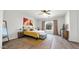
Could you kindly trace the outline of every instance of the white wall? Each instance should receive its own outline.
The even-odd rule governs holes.
[[[0,10],[0,48],[2,48],[2,24],[3,16],[3,12],[4,11]]]
[[[27,13],[22,13],[15,10],[14,11],[12,10],[8,10],[4,12],[4,18],[7,22],[9,35],[9,39],[13,39],[17,38],[17,35],[18,29],[22,28],[23,24],[23,17],[27,17],[33,20],[34,23],[34,18],[30,17]]]
[[[59,17],[57,18],[58,22],[58,32],[60,35],[60,30],[62,27],[64,23],[65,25],[65,17],[63,16],[61,17]]]
[[[79,11],[77,10],[71,10],[67,12],[65,16],[65,24],[69,24],[69,30],[68,28],[69,32],[69,39],[70,41],[79,42]]]
[[[38,21],[36,21],[37,23],[35,24],[41,28],[42,28],[42,20],[49,21],[58,20],[58,32],[60,35],[60,30],[62,27],[64,23],[65,25],[65,16],[59,16],[61,17],[49,18],[44,18],[46,19],[42,18],[44,19],[40,18],[36,20]],[[53,33],[53,32],[54,31],[50,32]]]
[[[67,13],[65,15],[65,24],[68,24],[68,29],[66,30],[70,31],[70,12],[68,10]]]
[[[36,17],[35,22],[35,26],[36,24],[35,28],[40,27],[38,28],[42,29],[42,23],[41,19],[37,19]]]
[[[79,11],[75,10],[74,11],[70,11],[70,37],[69,35],[70,38],[69,39],[70,41],[79,42]]]
[[[21,26],[22,28],[22,22],[21,24],[22,20],[21,22],[22,17],[19,13],[12,11],[5,11],[4,15],[4,19],[7,21],[8,31],[9,35],[9,39],[12,39],[17,38],[17,31]]]

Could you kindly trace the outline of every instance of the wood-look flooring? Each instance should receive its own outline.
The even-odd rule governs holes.
[[[34,38],[29,38],[31,37],[27,38],[29,37],[23,38],[12,40],[10,40],[10,41],[3,44],[3,48],[6,49],[12,49],[10,48],[14,49],[18,49],[15,47],[17,45],[19,49],[25,49],[23,48],[28,49],[45,49],[43,48],[50,49],[79,49],[79,43],[71,42],[62,38],[63,37],[56,36],[49,34],[48,34],[46,39],[44,40],[39,40],[41,39],[37,40],[34,40]],[[29,44],[25,44],[29,42],[30,42]],[[22,44],[23,46],[21,46]],[[19,40],[19,41],[18,42],[18,40]],[[38,43],[37,44],[37,42],[38,42]],[[16,43],[17,43],[17,44],[16,45]],[[11,44],[12,44],[12,45],[11,46]],[[23,44],[24,44],[25,45],[23,45]],[[7,47],[8,46],[10,47]]]
[[[79,49],[79,43],[69,41],[61,37],[57,36],[55,36],[55,40],[54,38],[52,44],[51,48],[56,49]]]

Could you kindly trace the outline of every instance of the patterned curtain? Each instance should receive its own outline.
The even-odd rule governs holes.
[[[56,20],[53,21],[54,25],[54,35],[58,35],[58,21]]]
[[[44,30],[45,26],[45,21],[42,21],[42,30]]]

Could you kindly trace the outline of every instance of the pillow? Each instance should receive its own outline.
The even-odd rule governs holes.
[[[34,30],[33,26],[29,25],[25,26],[24,25],[24,30],[27,31],[33,31]]]

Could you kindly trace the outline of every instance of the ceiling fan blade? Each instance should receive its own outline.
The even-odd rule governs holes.
[[[50,15],[52,13],[46,12],[46,14]]]
[[[41,12],[49,12],[51,10],[41,10]]]

